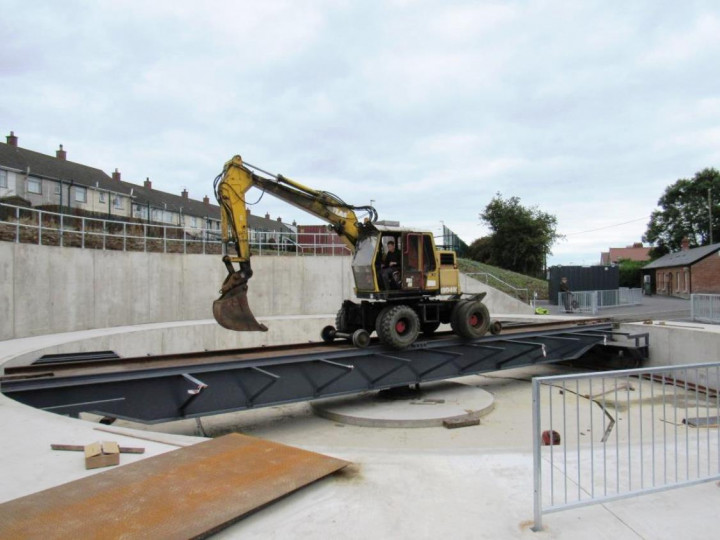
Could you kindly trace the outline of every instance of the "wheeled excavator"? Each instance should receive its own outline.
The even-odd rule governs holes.
[[[397,223],[378,221],[374,206],[351,206],[332,193],[312,189],[281,175],[272,175],[243,161],[240,156],[234,156],[224,167],[214,184],[215,194],[221,209],[221,228],[224,251],[223,261],[228,274],[213,305],[213,316],[221,326],[234,331],[266,331],[267,327],[257,321],[249,307],[247,296],[248,282],[252,276],[246,193],[254,187],[304,210],[328,223],[350,249],[357,301],[346,299],[337,313],[335,326],[325,326],[320,337],[329,344],[338,338],[350,340],[356,347],[368,346],[373,330],[383,344],[396,349],[410,347],[421,333],[430,337],[442,323],[450,323],[455,334],[468,338],[476,338],[486,334],[490,325],[489,311],[482,301],[485,295],[463,295],[460,288],[459,274],[455,251],[437,250],[432,233],[400,227]],[[368,216],[360,222],[358,215]],[[392,258],[396,264],[386,264]],[[398,252],[391,256],[393,247]],[[234,247],[235,255],[228,254]]]

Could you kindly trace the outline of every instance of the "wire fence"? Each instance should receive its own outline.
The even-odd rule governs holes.
[[[642,289],[620,288],[615,290],[580,291],[566,292],[562,292],[558,293],[558,306],[566,312],[575,312],[582,313],[597,314],[600,309],[605,308],[618,307],[642,304]]]
[[[223,247],[220,231],[212,228],[187,227],[158,223],[147,223],[85,217],[11,205],[0,203],[0,240],[18,243],[28,243],[40,245],[104,250],[194,254],[223,254]],[[263,255],[350,255],[350,249],[339,241],[336,233],[259,231],[250,229],[249,239],[252,253]]]
[[[720,363],[713,363],[573,375],[533,378],[534,530],[542,530],[542,514],[720,479],[720,407],[718,397],[720,385]]]
[[[691,316],[693,321],[711,323],[720,323],[720,295],[704,294],[691,294]]]

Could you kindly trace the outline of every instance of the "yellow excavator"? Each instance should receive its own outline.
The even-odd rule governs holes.
[[[221,209],[223,250],[223,261],[229,273],[220,290],[221,295],[213,304],[213,316],[222,327],[238,331],[266,331],[267,327],[257,321],[249,307],[247,296],[248,282],[252,275],[247,208],[245,198],[247,191],[254,187],[304,210],[328,223],[330,229],[339,235],[353,254],[351,266],[355,283],[355,295],[359,301],[345,300],[337,313],[335,326],[326,326],[320,336],[329,344],[337,338],[350,340],[356,347],[368,346],[373,330],[385,345],[400,350],[414,344],[420,333],[431,336],[442,323],[450,323],[455,334],[468,338],[476,338],[485,334],[491,325],[488,308],[482,303],[485,293],[470,296],[461,294],[456,252],[437,249],[432,233],[403,228],[395,222],[380,222],[373,206],[352,206],[331,193],[312,189],[281,175],[272,175],[243,161],[240,156],[234,156],[224,167],[214,184],[215,194]],[[358,214],[367,216],[360,222]],[[228,254],[234,248],[236,255]]]

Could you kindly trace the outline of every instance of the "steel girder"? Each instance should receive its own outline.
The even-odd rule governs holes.
[[[398,352],[376,344],[365,349],[331,346],[296,354],[284,347],[268,357],[244,360],[241,353],[232,359],[218,362],[153,368],[151,361],[141,369],[68,375],[6,380],[0,382],[0,389],[6,396],[33,407],[66,415],[77,416],[83,411],[148,423],[155,423],[363,392],[537,364],[550,363],[577,359],[595,345],[606,343],[613,335],[610,323],[566,329],[493,336],[470,340],[451,337],[416,343],[410,348]]]

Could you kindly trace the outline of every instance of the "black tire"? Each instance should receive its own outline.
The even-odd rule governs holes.
[[[407,347],[414,343],[418,336],[420,329],[420,322],[417,314],[411,307],[404,305],[399,305],[383,311],[382,316],[378,323],[380,340],[385,344],[396,349],[402,349]]]
[[[458,328],[459,323],[458,322],[459,318],[459,314],[463,307],[467,305],[470,302],[467,300],[458,300],[452,310],[450,320],[452,330],[455,334],[460,335]]]
[[[336,330],[333,326],[329,325],[323,328],[321,332],[321,336],[322,340],[326,343],[333,343],[335,338]]]
[[[426,322],[421,324],[421,330],[424,336],[428,337],[432,336],[439,327],[441,322]]]
[[[350,327],[349,320],[349,312],[345,307],[341,307],[337,314],[336,313],[335,326],[337,332],[350,334],[355,329]]]
[[[369,345],[370,341],[370,336],[369,332],[364,329],[358,329],[353,333],[352,338],[352,344],[358,348],[365,348]]]
[[[386,314],[393,306],[387,306],[382,308],[378,314],[375,321],[375,330],[378,337],[380,337],[382,331],[381,328],[381,323]]]
[[[487,308],[481,301],[471,301],[460,307],[458,311],[455,332],[459,335],[466,338],[478,338],[486,334],[490,325],[490,316]]]
[[[500,334],[502,330],[502,324],[500,321],[496,320],[491,323],[489,328],[491,333],[491,334],[496,335]]]

